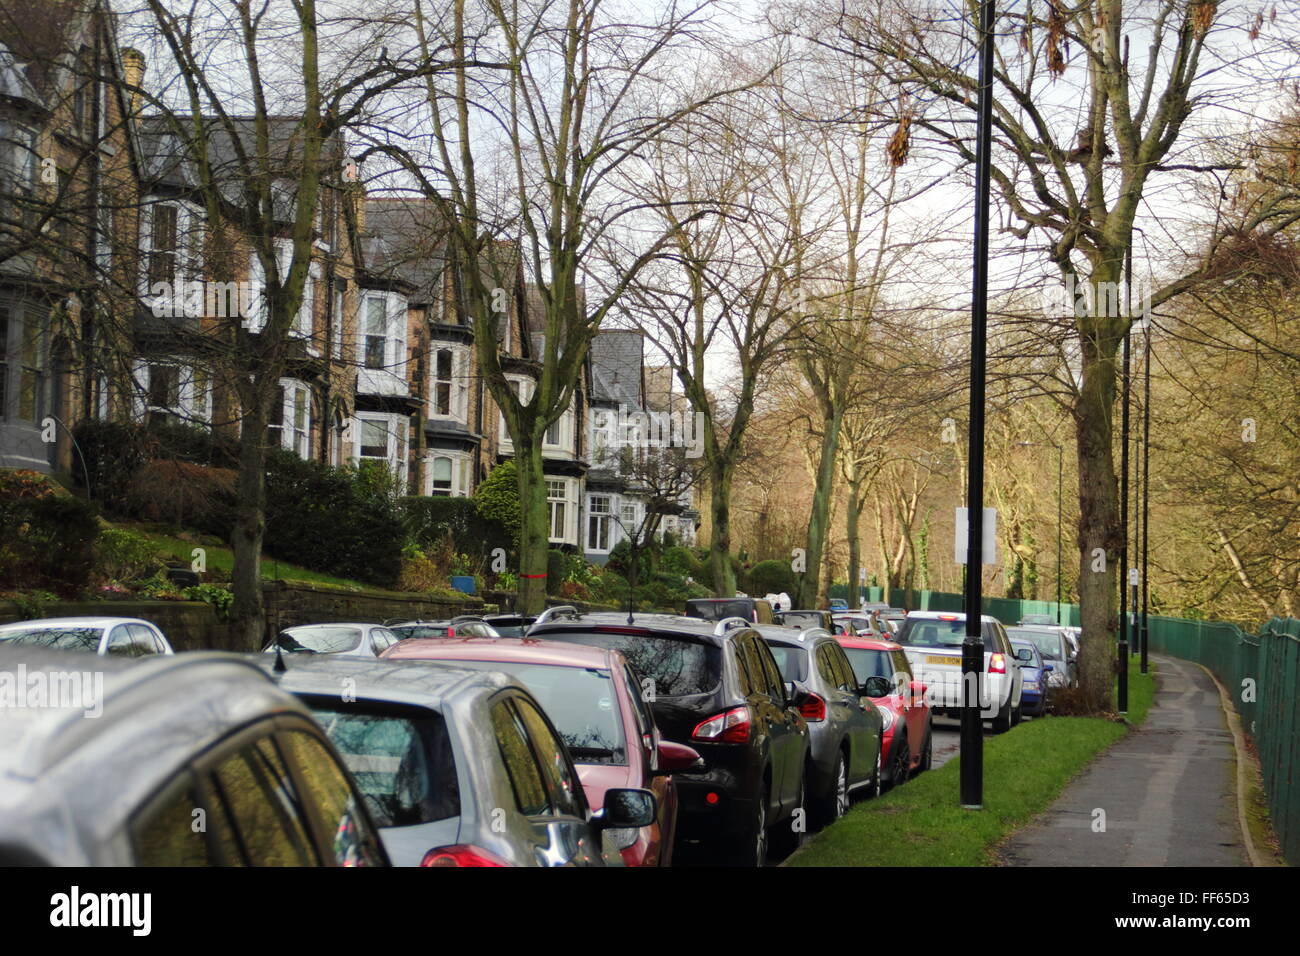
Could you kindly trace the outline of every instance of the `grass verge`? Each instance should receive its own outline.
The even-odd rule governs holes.
[[[786,862],[791,866],[988,866],[992,849],[1010,833],[1047,808],[1067,784],[1100,753],[1129,731],[1127,724],[1105,718],[1053,717],[1022,723],[1005,734],[984,738],[984,811],[964,811],[959,804],[959,758],[926,773],[878,799],[859,803],[840,821],[820,832]],[[1142,676],[1134,665],[1130,666],[1128,725],[1141,724],[1153,703],[1155,688],[1154,672]]]

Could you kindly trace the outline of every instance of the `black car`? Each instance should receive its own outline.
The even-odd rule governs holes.
[[[79,866],[355,866],[388,864],[377,828],[352,777],[306,708],[250,663],[228,655],[200,652],[135,659],[86,656],[27,648],[0,648],[0,680],[35,679],[60,692],[58,706],[0,707],[0,864]]]
[[[688,599],[685,603],[685,616],[716,622],[731,617],[739,617],[751,623],[773,623],[773,612],[771,604],[765,599],[745,597],[709,598]]]
[[[769,838],[778,843],[777,851],[792,847],[799,837],[789,822],[804,805],[804,773],[809,745],[807,725],[798,708],[801,701],[788,694],[772,652],[758,632],[738,617],[714,623],[663,614],[637,614],[629,625],[626,613],[575,611],[546,614],[529,630],[529,637],[612,648],[621,652],[642,680],[656,723],[665,738],[693,746],[707,764],[704,772],[674,774],[679,800],[677,843],[686,854],[701,849],[710,859],[762,866],[768,855]]]
[[[275,673],[272,663],[261,662],[274,679],[308,705],[355,775],[394,866],[579,866],[622,865],[621,855],[603,852],[603,829],[638,828],[655,820],[655,796],[648,790],[609,788],[601,814],[593,816],[564,740],[533,696],[517,681],[500,673],[459,668],[454,665],[411,660],[366,662],[285,656],[287,671]]]

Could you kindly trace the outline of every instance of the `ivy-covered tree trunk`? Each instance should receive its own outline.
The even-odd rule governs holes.
[[[547,580],[550,523],[540,437],[526,443],[515,441],[515,452],[521,517],[520,536],[518,604],[522,614],[538,615],[545,607],[548,590],[559,585]]]
[[[806,567],[795,603],[798,608],[813,608],[823,606],[818,600],[822,585],[821,572],[826,540],[842,413],[842,403],[829,396],[822,399],[822,438],[806,541]]]
[[[239,466],[236,478],[236,500],[231,543],[233,556],[231,616],[234,646],[249,652],[262,650],[266,635],[260,564],[265,528],[266,487],[265,482],[266,445],[269,396],[258,394],[266,389],[249,388],[245,399],[241,424]]]
[[[721,458],[710,455],[709,462],[711,522],[710,560],[713,576],[715,597],[730,597],[736,594],[736,582],[731,563],[731,533],[730,498],[734,464],[729,458]]]
[[[848,544],[848,590],[847,599],[850,607],[858,607],[861,591],[861,548],[859,538],[859,526],[860,520],[862,479],[855,479],[850,482],[846,512],[846,532]]]

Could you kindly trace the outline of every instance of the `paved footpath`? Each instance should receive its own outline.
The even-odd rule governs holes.
[[[1158,663],[1156,700],[1144,726],[1122,739],[1073,781],[1043,815],[1004,844],[1002,855],[1008,866],[1248,866],[1237,815],[1234,747],[1214,682],[1199,666],[1183,660],[1152,655]],[[1105,811],[1105,832],[1093,832],[1097,808]]]

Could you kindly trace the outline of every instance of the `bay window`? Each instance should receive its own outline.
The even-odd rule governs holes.
[[[588,530],[586,550],[590,552],[608,552],[611,547],[611,497],[607,495],[591,495],[588,499]]]

